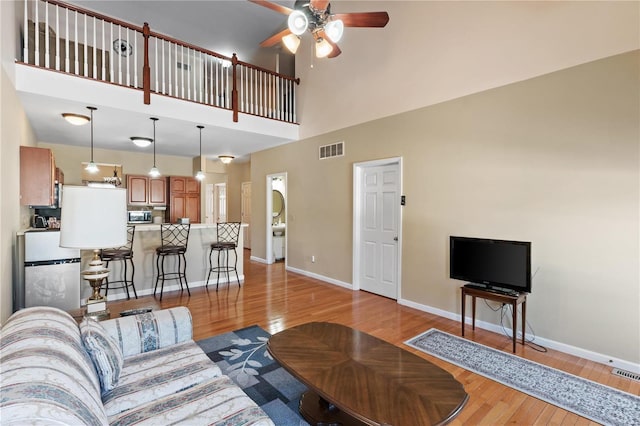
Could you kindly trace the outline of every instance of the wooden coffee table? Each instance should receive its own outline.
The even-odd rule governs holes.
[[[463,387],[451,374],[437,366],[405,350],[365,333],[339,324],[319,322],[313,322],[290,328],[274,335],[269,339],[268,348],[275,359],[294,376],[311,389],[303,395],[300,406],[302,416],[313,425],[322,424],[357,425],[413,425],[444,424],[453,419],[461,410],[469,398]]]

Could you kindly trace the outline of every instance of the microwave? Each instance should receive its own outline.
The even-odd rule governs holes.
[[[127,219],[129,223],[152,223],[152,211],[127,211]]]

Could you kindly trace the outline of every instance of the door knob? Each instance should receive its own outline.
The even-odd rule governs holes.
[[[396,236],[392,239],[394,239],[394,241],[398,241],[398,236]]]

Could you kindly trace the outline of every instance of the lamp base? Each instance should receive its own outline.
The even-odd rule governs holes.
[[[85,314],[85,316],[95,319],[99,321],[105,320],[110,318],[110,311],[107,309],[103,310],[92,312],[88,312],[88,310]]]
[[[106,298],[103,298],[103,300],[93,300],[89,299],[88,298],[86,307],[87,309],[87,314],[90,315],[93,313],[107,310],[106,302]]]

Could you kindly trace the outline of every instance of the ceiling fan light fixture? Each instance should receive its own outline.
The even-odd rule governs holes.
[[[143,148],[148,147],[153,141],[153,139],[145,137],[141,137],[135,136],[134,137],[130,137],[130,140],[137,146]]]
[[[307,17],[302,11],[297,10],[290,13],[287,21],[289,30],[296,35],[301,35],[308,29],[309,21]]]
[[[234,156],[228,155],[219,155],[218,157],[221,162],[226,165],[227,164],[231,163],[231,162],[234,158]]]
[[[318,39],[315,46],[316,53],[316,57],[319,58],[323,58],[327,56],[332,52],[333,48],[333,46],[326,40],[322,39]]]
[[[337,19],[332,21],[331,21],[326,24],[324,29],[327,36],[332,42],[336,43],[340,41],[344,32],[344,25],[343,20]]]
[[[82,125],[86,124],[90,121],[90,117],[89,117],[85,115],[70,113],[63,113],[62,116],[66,121],[73,125],[79,126]]]
[[[300,37],[294,34],[290,34],[282,38],[283,43],[288,50],[293,54],[295,54],[301,42]]]

